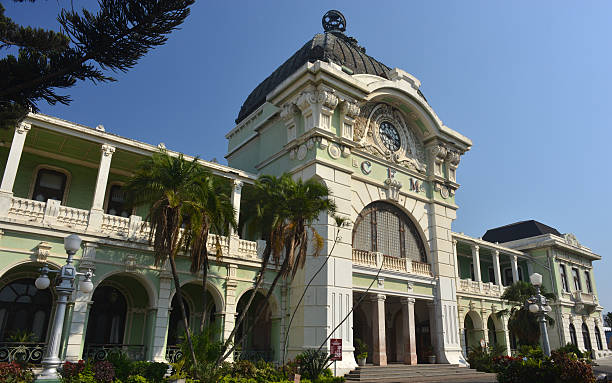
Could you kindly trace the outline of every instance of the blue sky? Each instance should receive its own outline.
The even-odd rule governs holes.
[[[163,142],[170,148],[225,163],[226,133],[232,128],[240,106],[251,90],[311,37],[322,31],[321,17],[328,9],[340,9],[347,18],[347,34],[355,36],[371,55],[391,67],[401,67],[421,80],[423,93],[446,125],[473,139],[474,145],[461,161],[457,179],[462,185],[456,196],[460,209],[452,230],[479,237],[489,228],[531,218],[573,234],[583,243],[604,258],[595,264],[596,283],[605,311],[612,310],[612,296],[606,295],[612,286],[611,239],[610,176],[612,60],[611,37],[612,2],[534,1],[390,1],[382,3],[355,1],[222,1],[198,1],[182,29],[171,34],[167,44],[149,53],[131,72],[117,75],[119,82],[99,85],[81,83],[67,92],[75,99],[69,107],[40,105],[42,112],[91,126],[103,124],[107,131],[155,144]],[[3,1],[7,14],[20,23],[57,28],[56,16],[61,6],[71,6],[67,0],[38,1],[32,5]],[[74,7],[96,8],[93,1],[74,2]]]

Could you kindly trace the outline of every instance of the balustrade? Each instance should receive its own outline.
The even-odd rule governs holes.
[[[105,214],[103,216],[101,230],[107,233],[114,233],[122,236],[126,236],[129,231],[130,218],[106,214]]]
[[[86,227],[88,222],[90,212],[87,210],[69,207],[60,205],[58,210],[57,221],[71,227],[79,226]]]
[[[377,268],[382,266],[382,269],[392,271],[396,271],[421,275],[431,277],[432,273],[431,265],[428,263],[411,260],[404,258],[393,257],[365,250],[353,249],[352,252],[352,259],[354,264],[368,267]]]
[[[0,362],[16,362],[26,364],[40,365],[43,357],[46,346],[46,343],[24,342],[0,342]]]
[[[376,253],[371,252],[364,250],[353,249],[353,254],[352,258],[354,263],[367,266],[371,266],[376,267],[377,265]]]
[[[417,261],[412,260],[412,267],[413,273],[428,276],[432,276],[433,274],[432,275],[431,264]]]
[[[37,222],[42,222],[44,218],[46,203],[44,202],[28,199],[13,197],[11,203],[8,214],[10,218],[14,218],[23,219],[30,221]]]
[[[383,257],[383,269],[397,271],[401,271],[406,272],[406,263],[404,259],[402,258],[393,257],[385,255]]]

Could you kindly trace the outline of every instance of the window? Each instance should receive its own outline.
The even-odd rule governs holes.
[[[595,326],[595,333],[597,345],[598,350],[603,350],[603,345],[600,331],[598,326]]]
[[[513,282],[512,268],[505,268],[504,271],[504,285],[507,286],[511,285]]]
[[[353,232],[353,249],[380,252],[387,256],[410,259],[422,262],[427,262],[424,244],[416,226],[402,210],[390,204],[382,202],[374,202],[366,207],[359,215],[355,224]]]
[[[61,201],[63,201],[67,178],[66,174],[56,171],[48,169],[40,169],[37,175],[32,195],[32,199],[45,202],[50,199]]]
[[[560,275],[561,279],[562,289],[564,292],[569,292],[569,286],[567,278],[566,268],[565,265],[560,264],[559,267]]]
[[[593,293],[592,288],[590,274],[589,270],[585,270],[584,272],[585,276],[585,282],[588,294],[589,293]]]
[[[0,341],[6,341],[12,336],[20,332],[33,333],[36,342],[44,342],[46,338],[46,334],[52,306],[52,296],[49,289],[43,290],[38,290],[34,284],[34,279],[30,278],[25,278],[13,281],[0,290]]]
[[[109,191],[108,201],[107,206],[106,213],[110,215],[114,215],[124,217],[129,217],[131,212],[128,208],[126,202],[126,198],[125,191],[123,191],[121,185],[112,185]]]
[[[475,280],[475,276],[474,265],[473,263],[470,263],[470,277],[473,282]]]
[[[590,338],[590,334],[587,325],[583,321],[582,326],[582,334],[583,338],[584,346],[586,350],[591,350],[592,348],[591,340]]]
[[[574,284],[574,287],[576,291],[580,291],[582,290],[581,286],[579,273],[577,268],[572,268],[572,272]]]
[[[92,298],[93,302],[89,316],[86,334],[86,345],[119,344],[123,343],[123,339],[127,312],[127,303],[122,293],[114,287],[108,286],[102,286],[95,290]]]
[[[524,277],[523,276],[522,268],[519,266],[518,268],[517,266],[518,277],[519,281],[525,281]]]
[[[493,267],[488,267],[488,272],[489,282],[495,283],[495,275]]]
[[[570,341],[572,344],[577,346],[578,345],[577,340],[576,331],[574,325],[570,323],[569,325],[569,329]]]

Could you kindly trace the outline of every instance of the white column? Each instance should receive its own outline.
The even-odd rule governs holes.
[[[382,294],[377,294],[371,301],[372,309],[373,353],[373,358],[372,358],[374,365],[384,366],[387,365],[385,319],[385,302],[386,296]]]
[[[511,356],[511,347],[510,336],[508,326],[508,318],[505,314],[501,319],[504,335],[506,347],[506,355]]]
[[[170,298],[172,286],[172,276],[165,270],[160,273],[159,286],[159,293],[156,307],[152,307],[151,309],[156,310],[155,321],[153,328],[152,347],[151,355],[153,360],[157,362],[166,362],[166,353],[167,337],[171,303]]]
[[[403,333],[403,340],[402,340],[404,347],[403,353],[404,357],[404,363],[412,365],[417,363],[416,342],[416,338],[414,308],[415,298],[402,298],[401,301],[402,305]]]
[[[493,266],[494,272],[495,284],[502,287],[501,276],[499,260],[499,256],[500,252],[498,250],[494,250],[493,253]]]
[[[234,179],[233,181],[232,190],[231,201],[234,211],[234,216],[236,223],[238,223],[240,214],[241,196],[241,191],[243,186],[243,182],[239,180]],[[238,235],[238,233],[230,226],[230,235]]]
[[[518,275],[518,271],[517,256],[516,255],[512,255],[511,258],[511,265],[512,269],[513,283],[516,283],[519,279]]]
[[[223,330],[223,341],[227,340],[229,336],[234,329],[236,320],[237,312],[236,290],[237,286],[236,275],[237,265],[231,263],[228,267],[226,285],[226,291]],[[225,360],[229,362],[233,361],[233,355],[231,355]]]
[[[16,127],[11,145],[0,188],[0,215],[5,215],[9,210],[13,194],[13,188],[18,168],[26,137],[31,128],[31,124],[23,122]]]
[[[105,144],[101,145],[101,157],[94,194],[94,196],[89,218],[88,229],[98,230],[102,225],[103,207],[110,168],[113,153],[115,152],[115,147]]]
[[[460,279],[459,266],[458,258],[457,254],[457,245],[458,241],[455,239],[454,238],[452,242],[453,250],[453,254],[455,273],[455,278]]]
[[[473,262],[475,278],[475,281],[480,282],[481,282],[481,272],[480,267],[479,250],[479,246],[477,245],[472,245],[471,249],[472,249]]]

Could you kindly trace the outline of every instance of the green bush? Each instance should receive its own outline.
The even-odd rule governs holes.
[[[131,375],[138,375],[143,377],[149,382],[155,383],[162,382],[166,373],[168,369],[168,365],[164,363],[156,362],[137,361],[132,363],[131,370]]]
[[[573,354],[578,358],[582,358],[586,356],[580,351],[580,350],[577,346],[571,343],[567,343],[565,346],[561,347],[555,351],[564,354],[569,354],[569,355]]]
[[[116,352],[109,355],[107,359],[114,367],[115,371],[115,376],[122,381],[126,381],[127,377],[132,374],[132,366],[134,362],[123,352]]]
[[[148,383],[151,382],[144,377],[140,375],[132,375],[130,376],[129,376],[126,382],[127,383]]]
[[[578,359],[574,356],[569,354],[553,351],[551,357],[510,357],[506,356],[494,358],[493,363],[493,367],[497,374],[497,379],[499,383],[519,383],[542,382],[569,383],[595,383],[595,378],[591,366],[587,363]]]
[[[324,370],[327,369],[331,357],[326,351],[311,349],[307,349],[296,357],[295,361],[299,367],[299,371],[301,375],[308,379],[315,380],[323,375]]]
[[[494,345],[488,348],[483,348],[480,346],[470,348],[467,358],[468,364],[469,362],[471,368],[475,369],[482,372],[494,372],[493,363],[493,358],[504,355],[505,349],[502,345]]]

